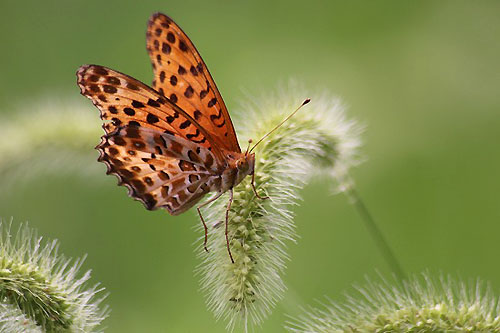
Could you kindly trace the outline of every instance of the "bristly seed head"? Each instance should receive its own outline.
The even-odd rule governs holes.
[[[100,121],[88,108],[84,101],[76,100],[60,100],[49,97],[36,99],[32,103],[20,105],[10,112],[0,117],[0,132],[7,140],[0,140],[0,172],[2,179],[0,186],[0,194],[6,194],[8,189],[37,178],[41,174],[55,175],[60,176],[72,174],[99,181],[102,170],[97,163],[93,163],[96,155],[88,148],[95,145],[97,139],[101,134]],[[87,182],[90,184],[98,182]]]
[[[85,286],[90,278],[89,270],[80,276],[79,271],[84,259],[72,261],[57,253],[57,241],[45,241],[26,225],[21,225],[15,236],[11,235],[11,224],[0,221],[0,332],[100,332],[100,324],[107,316],[107,307],[100,307],[104,298],[98,285],[91,287]]]
[[[231,264],[226,248],[223,224],[209,228],[209,253],[200,253],[203,260],[199,267],[202,288],[207,296],[207,304],[217,318],[224,318],[230,331],[239,323],[248,329],[249,325],[258,324],[269,314],[276,303],[282,298],[285,288],[282,278],[287,258],[286,241],[294,241],[295,233],[291,206],[299,200],[298,192],[311,177],[319,172],[331,176],[343,187],[349,168],[357,163],[360,129],[355,122],[346,120],[339,100],[319,96],[312,99],[305,112],[299,112],[264,140],[255,150],[255,180],[259,196],[270,196],[269,200],[258,199],[253,192],[248,177],[238,186],[234,188],[234,199],[229,218],[228,233],[235,264]],[[239,132],[241,138],[260,138],[279,123],[297,107],[296,103],[302,93],[302,89],[293,90],[263,101],[259,98],[259,105],[245,106]],[[206,220],[212,223],[223,221],[227,194],[205,209]]]
[[[415,276],[400,283],[396,281],[368,282],[364,287],[358,288],[358,295],[347,296],[346,301],[342,304],[330,301],[318,308],[310,308],[287,324],[288,331],[298,333],[357,332],[500,332],[500,305],[498,297],[493,294],[489,286],[479,281],[472,283],[466,283],[449,277],[431,278],[428,273],[424,273],[421,277]]]

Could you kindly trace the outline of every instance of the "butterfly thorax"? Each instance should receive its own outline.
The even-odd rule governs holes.
[[[250,154],[244,153],[246,154],[230,152],[227,156],[227,166],[224,170],[221,176],[221,182],[220,187],[216,190],[224,192],[234,187],[240,183],[246,176],[250,175],[254,172],[255,160],[255,153]]]

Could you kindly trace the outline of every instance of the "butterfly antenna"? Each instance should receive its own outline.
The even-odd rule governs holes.
[[[248,145],[246,150],[245,155],[248,155],[250,147],[250,144],[254,141],[250,138],[248,141]]]
[[[282,121],[269,132],[262,137],[250,150],[249,152],[251,153],[254,148],[259,144],[267,137],[277,129],[281,126],[298,112],[302,107],[310,102],[310,98],[308,98],[293,112]]]

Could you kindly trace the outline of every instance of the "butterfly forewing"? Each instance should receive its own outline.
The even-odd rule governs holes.
[[[120,184],[128,187],[129,195],[141,201],[149,209],[165,208],[172,214],[179,214],[194,205],[210,189],[207,184],[214,173],[218,172],[224,163],[224,156],[209,133],[189,115],[153,89],[126,75],[102,66],[88,65],[81,67],[77,73],[78,81],[82,94],[89,98],[101,110],[101,118],[108,121],[103,126],[107,135],[103,136],[101,144],[97,147],[101,154],[99,160],[107,164],[109,172],[119,177]]]
[[[221,96],[204,62],[192,42],[176,23],[164,14],[156,13],[149,20],[147,32],[147,49],[150,56],[154,71],[153,87],[186,112],[211,134],[217,144],[229,151],[241,152],[229,114]]]
[[[102,66],[94,65],[86,65],[81,67],[77,73],[78,81],[82,94],[89,98],[100,110],[102,119],[111,121],[104,124],[104,129],[108,134],[114,131],[118,126],[142,126],[185,138],[204,147],[212,149],[221,164],[225,161],[223,155],[210,134],[189,115],[156,91],[137,80],[129,76]]]
[[[176,215],[188,209],[210,190],[208,183],[216,170],[215,156],[208,149],[187,140],[148,128],[126,126],[118,128],[113,132],[103,137],[101,144],[97,147],[100,152],[99,160],[107,165],[109,173],[115,174],[119,179],[120,183],[128,188],[131,196],[139,200],[149,209],[166,208],[171,214]]]

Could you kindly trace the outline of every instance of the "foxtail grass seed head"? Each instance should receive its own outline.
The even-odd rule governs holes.
[[[252,138],[256,141],[269,131],[300,105],[305,98],[311,97],[311,102],[274,132],[255,148],[256,158],[255,177],[258,194],[271,197],[266,201],[256,197],[252,190],[249,177],[234,189],[234,199],[230,213],[228,230],[230,246],[235,263],[231,263],[227,252],[224,233],[224,217],[228,196],[226,194],[203,211],[209,224],[209,253],[201,252],[202,262],[199,267],[201,286],[207,297],[207,303],[217,319],[222,318],[227,322],[228,331],[240,325],[247,329],[250,325],[259,324],[271,311],[275,305],[283,296],[285,288],[282,277],[288,257],[286,247],[287,241],[294,241],[296,237],[291,206],[297,204],[300,198],[298,192],[314,174],[330,175],[340,189],[345,187],[349,169],[358,162],[358,155],[360,127],[353,120],[347,120],[340,102],[327,96],[309,96],[300,89],[290,87],[287,91],[264,99],[260,98],[258,104],[246,104],[240,113],[240,139]]]
[[[100,305],[105,296],[97,285],[87,286],[90,275],[90,270],[81,274],[79,271],[84,259],[70,260],[59,254],[57,241],[45,241],[26,225],[21,225],[15,234],[11,233],[11,223],[0,220],[0,332],[100,332],[100,324],[107,316],[107,307]]]
[[[72,174],[86,176],[90,174],[94,175],[103,170],[95,162],[97,154],[91,149],[98,141],[102,131],[99,119],[93,113],[88,111],[88,106],[80,100],[60,100],[48,97],[44,99],[40,99],[32,104],[13,107],[13,111],[3,109],[0,118],[0,132],[6,140],[0,140],[0,174],[1,180],[0,191],[4,191],[12,186],[35,179],[38,175],[53,175]]]
[[[493,294],[489,286],[479,281],[468,283],[449,277],[433,278],[427,273],[420,276],[415,276],[398,284],[392,284],[386,281],[378,282],[368,282],[365,286],[358,288],[357,296],[348,296],[344,304],[331,302],[318,308],[307,308],[302,315],[288,323],[286,328],[290,332],[324,333],[337,332],[500,332],[500,307],[499,298]]]
[[[0,332],[5,333],[21,332],[26,333],[43,333],[42,327],[37,326],[35,321],[23,314],[21,310],[17,305],[8,303],[1,301],[0,304]]]

